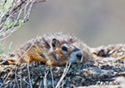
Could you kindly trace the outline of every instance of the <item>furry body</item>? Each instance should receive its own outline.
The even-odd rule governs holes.
[[[39,61],[43,63],[43,64],[50,65],[56,65],[61,66],[59,65],[64,65],[69,61],[73,63],[77,62],[84,63],[92,59],[92,57],[89,50],[89,47],[85,44],[79,40],[75,37],[70,35],[71,34],[56,33],[52,33],[54,34],[46,34],[42,36],[35,38],[25,43],[16,50],[14,54],[11,54],[11,56],[9,60],[13,62],[18,64],[25,63],[30,63],[34,61]]]

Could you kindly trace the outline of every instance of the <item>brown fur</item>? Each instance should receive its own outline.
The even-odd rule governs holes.
[[[46,34],[42,36],[38,37],[27,42],[17,49],[13,55],[11,56],[10,60],[17,64],[26,63],[30,62],[30,63],[34,61],[40,61],[44,64],[51,65],[62,65],[67,64],[65,63],[69,61],[69,56],[73,51],[74,48],[79,48],[82,52],[83,50],[83,63],[88,61],[93,58],[92,57],[89,50],[89,47],[80,41],[76,38],[72,36],[69,34],[57,33],[55,33],[51,34]],[[63,52],[60,47],[64,44],[68,44],[70,48],[69,49],[67,54],[63,54]],[[57,50],[53,50],[52,45],[52,39],[55,38],[58,40],[59,40],[59,44],[57,48],[55,49]],[[58,55],[58,60],[57,58]]]

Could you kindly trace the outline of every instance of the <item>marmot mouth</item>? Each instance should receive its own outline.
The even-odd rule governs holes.
[[[70,55],[69,58],[69,62],[73,63],[77,62],[78,63],[82,63],[83,61],[83,52],[82,51],[78,49],[78,50],[73,51]]]

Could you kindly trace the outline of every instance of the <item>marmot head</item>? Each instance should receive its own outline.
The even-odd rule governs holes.
[[[72,63],[78,62],[82,62],[83,60],[83,53],[79,46],[81,45],[79,44],[77,44],[77,47],[74,42],[70,42],[62,41],[64,42],[57,40],[55,37],[52,41],[52,47],[56,56],[55,58],[58,60],[59,59],[60,60],[64,60],[68,61]]]

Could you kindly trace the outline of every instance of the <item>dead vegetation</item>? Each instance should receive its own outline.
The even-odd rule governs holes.
[[[113,45],[95,48],[93,50],[94,54],[101,57],[95,59],[94,61],[88,62],[84,64],[73,64],[67,63],[67,65],[65,66],[60,67],[54,66],[50,66],[42,65],[39,61],[39,63],[34,62],[30,64],[22,64],[18,66],[10,65],[1,65],[0,68],[0,88],[47,88],[51,88],[70,87],[68,88],[75,87],[92,88],[96,87],[107,88],[118,88],[116,87],[124,88],[125,84],[125,56],[125,45],[124,44],[120,45]],[[10,35],[16,30],[22,26],[25,22],[27,22],[29,17],[32,6],[35,3],[42,2],[46,0],[0,0],[0,39],[3,40]],[[4,56],[2,50],[3,52],[3,49],[1,45],[0,47],[0,52],[1,56]]]

